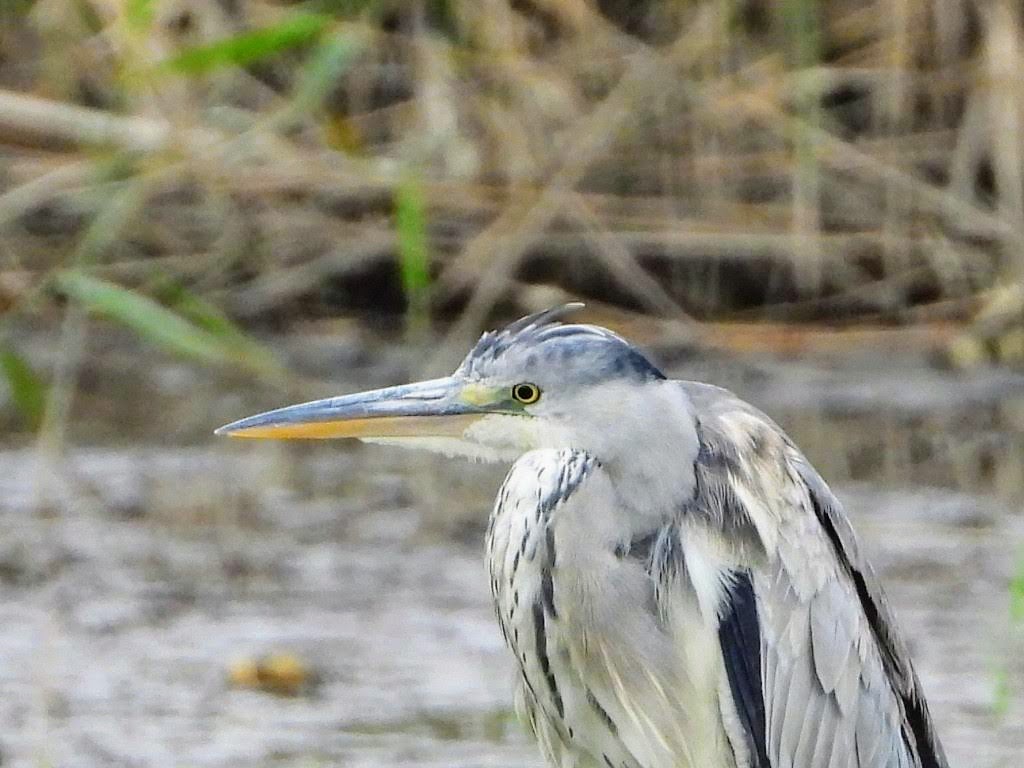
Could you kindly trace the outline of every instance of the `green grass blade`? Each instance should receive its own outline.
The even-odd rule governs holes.
[[[408,306],[408,323],[411,331],[422,331],[429,323],[430,264],[427,239],[425,203],[421,186],[412,180],[406,180],[396,189],[395,206],[401,279]]]
[[[273,26],[244,33],[208,44],[188,48],[158,65],[159,70],[191,75],[203,74],[228,66],[242,66],[307,43],[315,39],[332,20],[329,16],[318,14],[295,14]]]
[[[56,285],[60,291],[92,312],[124,325],[149,342],[175,353],[212,363],[229,362],[223,345],[211,334],[147,297],[112,283],[74,271],[64,271],[55,278]]]
[[[5,348],[0,351],[0,368],[6,381],[13,403],[26,422],[33,428],[37,428],[42,422],[46,404],[47,388],[25,359],[12,350]]]
[[[284,370],[271,351],[250,337],[217,307],[178,284],[170,283],[158,293],[162,301],[172,310],[216,339],[230,358],[247,368],[271,376],[284,377]]]

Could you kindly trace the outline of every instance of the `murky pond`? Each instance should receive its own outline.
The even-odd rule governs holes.
[[[333,444],[294,447],[209,441],[186,447],[119,445],[73,449],[60,469],[42,463],[31,445],[0,452],[0,755],[4,766],[540,766],[537,751],[510,711],[513,670],[493,621],[482,560],[482,526],[502,469],[460,465],[380,447]],[[1024,386],[1011,376],[948,377],[917,366],[906,371],[748,365],[697,366],[680,359],[674,372],[724,383],[765,406],[803,443],[843,499],[889,591],[954,766],[1019,768],[1024,746],[1024,596],[1014,612],[1011,583],[1024,581],[1024,521],[1019,510]],[[230,684],[233,663],[277,651],[295,655],[315,676],[292,696]],[[191,418],[213,426],[245,413],[250,404],[213,398]],[[395,378],[382,371],[357,386]]]

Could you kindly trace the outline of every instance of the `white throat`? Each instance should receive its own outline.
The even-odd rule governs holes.
[[[603,418],[580,428],[582,447],[595,455],[608,473],[620,497],[620,502],[633,512],[638,526],[661,524],[662,520],[649,519],[655,514],[670,514],[681,507],[693,494],[694,473],[691,468],[700,448],[689,400],[676,382],[660,380],[639,385],[614,382],[594,388],[586,394],[591,412],[603,412]]]
[[[367,441],[420,449],[486,462],[511,462],[528,451],[543,448],[584,450],[598,460],[613,482],[623,506],[631,511],[638,530],[664,522],[652,516],[670,514],[692,497],[694,478],[692,468],[699,446],[690,402],[677,382],[661,380],[642,383],[615,381],[585,387],[568,399],[543,402],[532,410],[536,418],[499,414],[487,415],[470,426],[462,439],[447,437],[376,438]]]

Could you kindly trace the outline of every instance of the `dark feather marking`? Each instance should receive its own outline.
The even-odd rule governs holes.
[[[544,608],[553,619],[557,619],[558,615],[554,600],[554,592],[553,573],[556,563],[556,552],[553,525],[548,524],[546,530],[546,558],[541,568],[541,596]]]
[[[544,568],[542,572],[541,594],[544,608],[553,619],[559,618],[554,603],[554,589],[551,569]]]
[[[557,559],[554,535],[554,529],[552,525],[548,524],[545,531],[545,535],[547,551],[547,560],[545,564],[547,567],[553,569],[556,565]]]
[[[650,564],[653,550],[659,537],[664,529],[659,527],[647,534],[638,537],[629,542],[628,547],[624,549],[624,554],[629,557],[644,564],[650,571]]]
[[[735,575],[728,593],[728,610],[720,622],[718,632],[724,661],[736,711],[743,728],[752,763],[750,768],[771,768],[767,753],[764,698],[761,674],[761,651],[760,628],[751,575],[744,571]]]
[[[526,663],[527,659],[525,651],[521,655],[521,663],[520,668],[523,681],[530,696],[534,702],[538,701],[537,693],[529,679],[529,678],[526,672]]]
[[[618,736],[618,729],[616,724],[613,719],[597,700],[591,691],[587,688],[586,695],[587,701],[607,727],[613,736]]]
[[[542,673],[544,676],[560,719],[564,719],[564,707],[561,695],[558,689],[557,682],[550,666],[550,662],[547,652],[546,623],[545,619],[544,608],[538,601],[533,604],[533,612],[536,652]]]

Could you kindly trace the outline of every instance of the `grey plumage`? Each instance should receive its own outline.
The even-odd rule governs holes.
[[[699,479],[694,496],[673,513],[652,537],[658,543],[643,562],[651,595],[621,605],[622,620],[639,620],[634,614],[669,616],[688,602],[683,549],[676,539],[694,525],[707,525],[733,549],[737,563],[748,567],[758,608],[759,637],[746,636],[746,642],[758,642],[755,656],[764,660],[753,675],[767,714],[760,759],[756,742],[747,742],[746,764],[814,768],[889,766],[941,766],[945,763],[905,650],[895,636],[885,602],[834,497],[787,438],[769,419],[723,390],[692,383],[679,383],[699,416],[701,445],[692,471]],[[489,549],[496,604],[507,635],[541,615],[517,613],[503,584],[512,586],[520,601],[535,599],[528,587],[537,558],[526,557],[510,570],[507,543],[522,529],[523,541],[544,542],[590,472],[565,472],[563,462],[587,465],[580,455],[539,457],[535,454],[522,458],[507,478],[492,518]],[[561,723],[566,715],[553,712],[547,698],[553,690],[585,684],[588,664],[553,675],[533,675],[529,663],[522,665],[532,719],[549,718],[559,725],[541,725],[559,738],[547,747],[552,763],[564,763],[563,752],[573,748]],[[756,514],[773,521],[773,552],[758,544]],[[550,546],[572,547],[577,543],[555,535]],[[644,704],[616,702],[602,707],[600,712]],[[572,659],[574,641],[557,650]],[[745,507],[744,497],[764,507],[758,512]],[[559,571],[554,565],[554,593],[560,592]],[[503,523],[511,527],[505,538],[495,532]],[[585,625],[576,629],[588,634],[593,628]]]
[[[836,498],[793,443],[766,415],[724,390],[704,384],[668,380],[639,350],[605,328],[557,324],[563,308],[526,318],[498,333],[486,334],[451,379],[296,406],[238,422],[225,430],[271,437],[278,427],[290,436],[305,423],[315,424],[315,432],[378,438],[490,459],[515,459],[493,507],[486,538],[490,584],[499,625],[519,669],[521,709],[550,765],[567,768],[948,768],[921,689],[880,587]],[[443,429],[394,427],[393,418],[407,416],[445,419]]]

